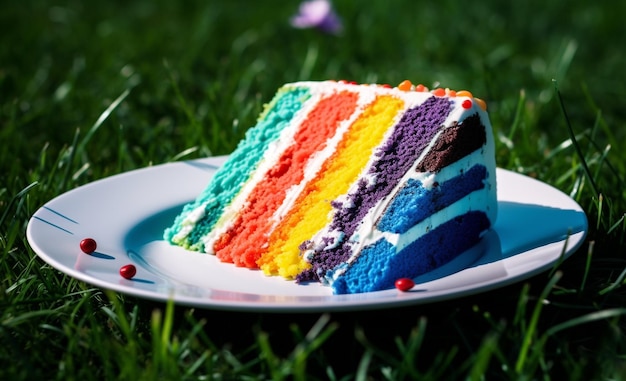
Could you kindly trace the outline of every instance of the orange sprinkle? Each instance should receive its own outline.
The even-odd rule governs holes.
[[[454,97],[456,96],[456,92],[455,90],[451,90],[447,88],[446,87],[446,92],[449,97]]]
[[[482,110],[486,111],[487,107],[486,102],[483,100],[479,98],[474,98],[474,100],[479,106]]]
[[[468,97],[473,98],[473,96],[471,92],[465,90],[461,90],[456,92],[456,96],[461,97]]]
[[[424,85],[421,84],[419,84],[415,87],[415,91],[421,92],[428,91],[428,87],[427,89]]]
[[[412,83],[408,80],[404,80],[397,86],[399,90],[405,91],[409,91],[411,89],[412,85]]]
[[[442,88],[438,88],[436,89],[435,89],[431,92],[436,96],[445,96],[446,93],[444,89]]]

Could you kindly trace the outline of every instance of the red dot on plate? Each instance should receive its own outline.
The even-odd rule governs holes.
[[[472,107],[472,101],[468,99],[467,99],[462,102],[462,107],[466,109],[468,109]]]
[[[131,264],[127,264],[129,265],[125,265],[120,268],[119,272],[122,277],[126,279],[132,279],[136,274],[136,267]]]
[[[96,249],[97,245],[95,240],[91,238],[84,238],[80,243],[80,247],[83,252],[89,254],[93,253]]]
[[[414,287],[415,284],[413,280],[409,278],[399,278],[401,279],[397,279],[395,283],[395,287],[401,291],[407,291]]]

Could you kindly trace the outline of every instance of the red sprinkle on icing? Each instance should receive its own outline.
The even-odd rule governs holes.
[[[80,248],[84,253],[89,254],[93,253],[96,249],[97,245],[95,240],[91,238],[84,238],[80,243]]]
[[[383,84],[382,87],[385,88],[392,88],[392,86],[388,84]]]
[[[129,265],[122,266],[119,271],[120,274],[123,278],[128,279],[132,279],[136,274],[136,267],[131,264],[127,264]]]
[[[419,84],[415,87],[415,91],[420,92],[428,91],[428,87],[427,89],[423,84]]]
[[[472,101],[468,99],[467,99],[462,102],[462,107],[466,109],[468,109],[472,107]]]
[[[409,278],[400,278],[395,281],[395,287],[399,290],[404,292],[408,291],[412,288],[413,288],[415,284],[413,280]]]

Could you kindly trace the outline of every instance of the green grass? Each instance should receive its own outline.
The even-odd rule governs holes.
[[[0,25],[0,379],[255,379],[526,379],[615,380],[626,374],[626,256],[626,137],[624,103],[625,86],[623,43],[625,5],[621,2],[496,2],[463,3],[445,0],[427,4],[412,1],[374,2],[366,7],[356,2],[338,0],[334,3],[344,22],[344,34],[332,37],[313,30],[292,30],[287,21],[297,8],[297,2],[185,1],[94,2],[29,0],[3,3]],[[580,250],[552,271],[501,289],[448,302],[363,313],[259,314],[195,309],[143,300],[98,289],[57,272],[34,255],[25,238],[26,224],[36,209],[55,196],[90,181],[145,166],[230,152],[276,89],[285,82],[325,78],[396,84],[404,79],[458,89],[466,88],[487,101],[496,137],[498,165],[539,179],[562,190],[580,203],[589,217],[590,234]]]

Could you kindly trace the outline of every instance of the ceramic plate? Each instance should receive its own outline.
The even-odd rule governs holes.
[[[226,157],[206,159],[166,164],[133,171],[97,181],[70,191],[50,201],[35,212],[28,224],[27,237],[34,251],[47,263],[70,276],[97,286],[143,298],[163,301],[173,298],[176,303],[199,307],[233,310],[285,312],[289,311],[310,312],[383,308],[431,302],[460,297],[508,285],[549,269],[557,262],[572,254],[582,243],[587,231],[586,216],[578,204],[562,192],[540,181],[502,169],[497,170],[499,212],[496,224],[475,247],[445,266],[416,279],[417,285],[409,292],[401,292],[395,289],[354,295],[332,295],[330,288],[315,284],[301,285],[276,277],[267,277],[259,271],[241,268],[219,262],[214,256],[190,252],[170,245],[162,239],[162,234],[185,203],[193,200]],[[97,250],[90,255],[80,251],[80,241],[88,237],[97,241]],[[128,264],[134,264],[138,272],[130,281],[120,276],[119,269]]]

